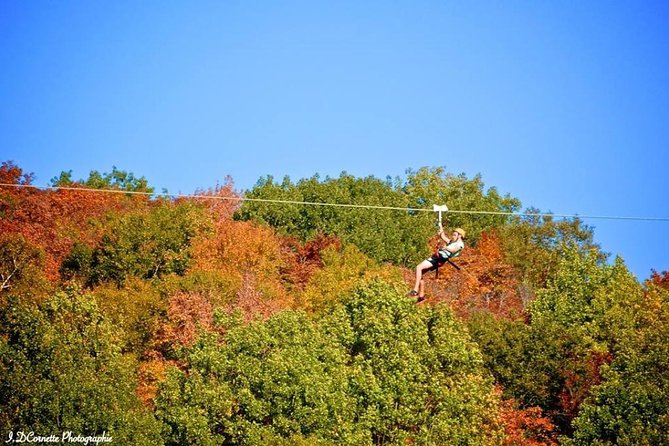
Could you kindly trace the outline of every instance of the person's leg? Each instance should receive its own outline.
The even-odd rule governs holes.
[[[422,279],[423,272],[424,270],[432,268],[434,265],[428,260],[424,260],[424,261],[417,265],[416,268],[416,278],[415,285],[413,289],[418,295],[419,291]]]

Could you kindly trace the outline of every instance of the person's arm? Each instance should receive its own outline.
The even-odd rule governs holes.
[[[446,235],[443,229],[444,228],[440,228],[438,232],[438,234],[443,241],[447,244],[450,244],[451,240]]]

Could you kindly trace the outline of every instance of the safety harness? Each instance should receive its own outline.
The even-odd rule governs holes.
[[[435,255],[441,260],[442,258],[444,262],[438,261],[435,270],[435,278],[438,278],[439,274],[439,268],[443,263],[447,263],[454,267],[456,270],[460,270],[460,267],[451,260],[458,256],[461,252],[463,248],[460,248],[459,250],[452,253],[448,252],[448,254],[445,258],[441,255],[440,244],[438,240],[435,251]],[[433,211],[438,212],[438,227],[443,230],[442,221],[442,212],[447,212],[449,208],[445,205],[433,205]]]

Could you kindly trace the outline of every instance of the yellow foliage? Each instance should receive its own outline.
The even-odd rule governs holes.
[[[357,284],[374,279],[379,279],[390,282],[402,281],[402,275],[399,268],[389,265],[380,265],[360,251],[355,245],[346,245],[341,251],[333,247],[328,247],[322,252],[323,268],[316,271],[311,277],[299,299],[298,306],[308,311],[318,311],[337,301],[350,292]]]

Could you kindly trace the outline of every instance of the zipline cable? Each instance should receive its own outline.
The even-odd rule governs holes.
[[[98,193],[109,193],[133,195],[140,195],[154,197],[200,199],[232,201],[242,201],[267,203],[349,208],[402,211],[407,212],[434,212],[433,209],[405,207],[372,205],[337,203],[317,202],[240,197],[226,197],[207,195],[185,194],[156,193],[141,191],[129,191],[117,189],[100,189],[81,187],[55,186],[43,186],[7,183],[0,183],[0,187],[25,188],[56,191],[61,190]],[[669,222],[669,217],[651,217],[629,216],[562,214],[546,213],[531,213],[500,211],[460,210],[449,209],[447,213],[458,214],[485,215],[531,217],[539,217],[614,220]]]

